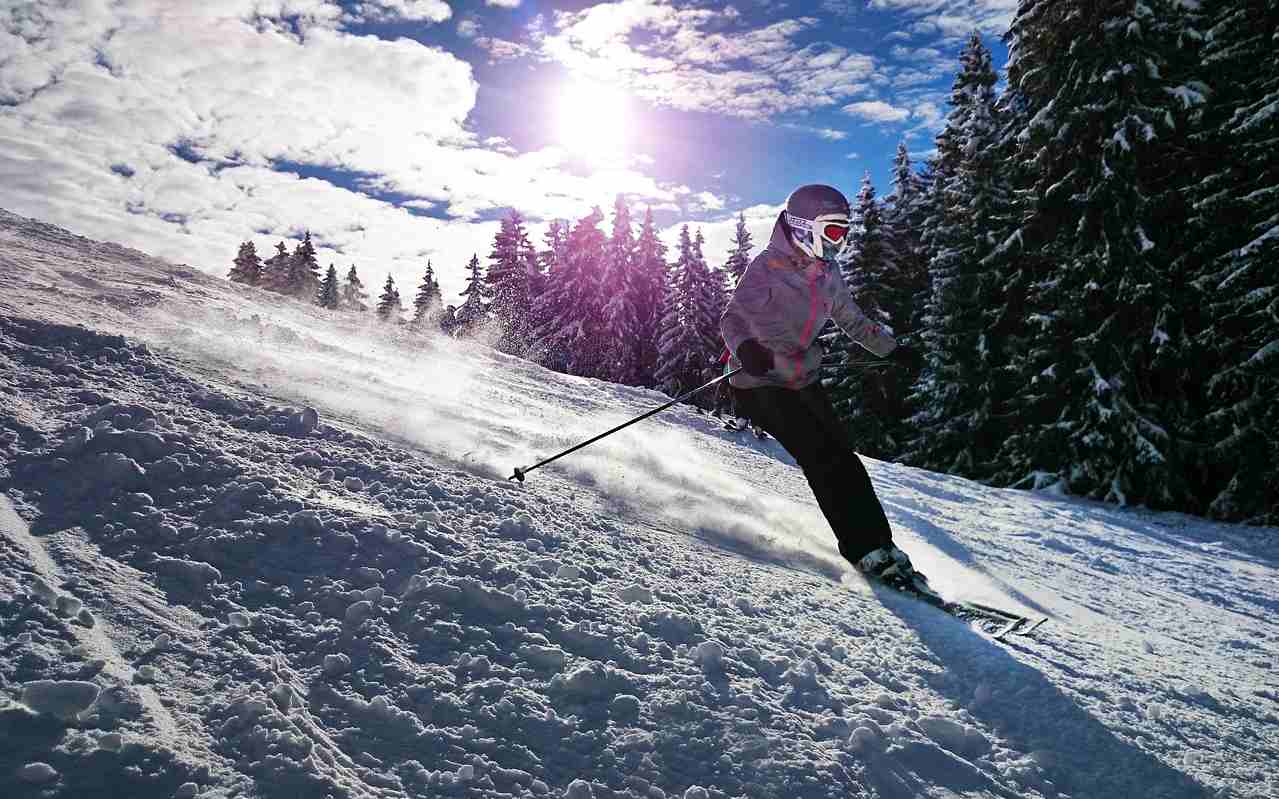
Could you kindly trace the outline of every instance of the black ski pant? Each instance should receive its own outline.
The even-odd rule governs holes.
[[[891,528],[865,468],[819,382],[799,390],[770,386],[748,389],[734,388],[740,410],[775,438],[796,459],[837,539],[841,555],[854,564],[866,553],[891,543]]]

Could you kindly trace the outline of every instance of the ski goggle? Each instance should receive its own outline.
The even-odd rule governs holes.
[[[794,243],[802,250],[812,257],[827,260],[837,258],[844,250],[847,245],[850,221],[846,214],[824,214],[811,221],[787,212],[786,220],[791,230]]]

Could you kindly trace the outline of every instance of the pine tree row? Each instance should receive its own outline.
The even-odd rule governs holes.
[[[963,50],[936,156],[917,174],[899,150],[892,196],[878,203],[868,183],[858,201],[862,227],[848,278],[860,303],[927,354],[927,366],[919,376],[875,368],[832,336],[833,364],[825,376],[866,452],[1004,485],[1057,488],[1096,499],[1203,513],[1232,520],[1279,524],[1279,130],[1279,2],[1208,4],[1021,0],[1009,33],[1008,88],[999,96],[989,51],[975,34]]]
[[[456,336],[485,335],[499,350],[537,361],[558,371],[680,393],[709,379],[722,366],[719,318],[728,299],[728,280],[738,278],[749,262],[752,239],[740,215],[734,246],[723,269],[710,267],[703,254],[703,235],[681,228],[678,258],[671,264],[649,211],[637,233],[626,201],[618,196],[609,234],[600,229],[605,215],[597,208],[571,226],[559,219],[550,223],[541,252],[531,243],[524,219],[514,211],[501,222],[486,269],[476,254],[469,263],[461,305],[445,307],[432,266],[429,262],[414,303],[413,325],[442,330]],[[277,255],[261,263],[252,242],[243,243],[229,276],[234,281],[305,299],[309,297],[326,309],[368,310],[368,297],[353,265],[341,286],[334,266],[321,281],[309,233],[291,255],[280,242]],[[403,303],[392,276],[388,275],[374,311],[384,321],[402,321]]]

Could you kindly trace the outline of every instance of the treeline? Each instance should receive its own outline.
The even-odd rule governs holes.
[[[329,310],[370,311],[370,298],[355,265],[351,265],[344,279],[340,279],[335,265],[331,264],[322,278],[311,237],[308,231],[291,254],[283,242],[276,243],[276,254],[263,261],[258,254],[254,242],[248,241],[241,244],[228,278],[233,281],[310,302]],[[443,308],[440,288],[429,261],[415,301],[412,324],[420,326],[427,324],[450,331],[458,326],[454,308]],[[388,275],[374,310],[383,321],[403,321],[404,304],[392,277]]]
[[[573,224],[558,219],[550,224],[540,249],[531,242],[525,220],[515,211],[502,221],[486,266],[475,254],[468,264],[466,285],[459,304],[445,306],[431,263],[426,266],[409,320],[393,278],[388,274],[374,310],[385,322],[401,322],[419,329],[439,329],[456,337],[483,334],[499,349],[567,373],[678,393],[705,382],[722,367],[719,321],[729,294],[729,283],[749,264],[751,237],[740,214],[733,247],[722,268],[709,265],[703,251],[704,237],[684,226],[672,261],[648,211],[637,230],[624,197],[615,201],[609,233],[603,230],[604,214],[597,208]],[[327,309],[368,312],[371,302],[353,264],[342,282],[332,264],[322,278],[309,232],[291,253],[281,241],[275,255],[262,262],[252,242],[242,243],[229,276],[231,280],[313,302]]]
[[[859,302],[927,355],[927,365],[918,376],[877,368],[832,335],[835,365],[825,375],[866,453],[1003,485],[1062,489],[1072,494],[1264,524],[1279,524],[1279,49],[1274,47],[1279,3],[1094,3],[1081,0],[1022,0],[1006,39],[1010,52],[1007,89],[998,95],[989,51],[975,34],[963,50],[936,156],[916,173],[904,149],[898,154],[892,195],[880,203],[867,184],[858,200],[863,226],[848,276]]]
[[[891,194],[880,200],[867,179],[855,201],[857,224],[845,274],[858,304],[927,356],[919,374],[880,362],[829,329],[823,377],[863,453],[1006,486],[1049,488],[1098,499],[1264,524],[1279,524],[1279,49],[1273,47],[1279,0],[1247,4],[1091,3],[1080,0],[1022,0],[1006,38],[1011,56],[1006,90],[999,93],[989,50],[975,33],[963,50],[935,155],[917,169],[903,144],[896,153]],[[554,222],[537,248],[518,213],[503,221],[486,268],[474,256],[461,305],[443,309],[429,265],[415,303],[414,322],[432,321],[454,333],[492,329],[498,348],[565,372],[678,393],[718,374],[722,346],[717,322],[735,279],[749,263],[751,242],[740,215],[735,245],[722,269],[707,266],[701,237],[684,228],[671,259],[647,214],[637,233],[624,200],[618,198],[607,234],[598,208],[573,224]],[[291,255],[283,247],[259,269],[238,263],[232,277],[332,305],[367,308],[354,266],[340,287],[333,267],[322,280],[307,238]],[[400,319],[400,296],[389,276],[377,306],[385,319]]]

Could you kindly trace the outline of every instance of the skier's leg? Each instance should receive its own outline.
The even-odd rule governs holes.
[[[819,421],[823,432],[822,440],[829,445],[823,455],[829,463],[829,473],[834,490],[845,499],[850,520],[855,520],[857,524],[848,526],[849,535],[840,537],[841,550],[854,564],[863,555],[876,548],[892,546],[891,528],[868,473],[858,454],[845,426],[839,419],[821,383],[814,383],[800,393]]]
[[[891,544],[891,529],[868,476],[819,386],[796,391],[773,386],[736,391],[739,405],[753,421],[776,438],[800,465],[819,505],[836,536],[841,554],[853,563],[872,550]]]

